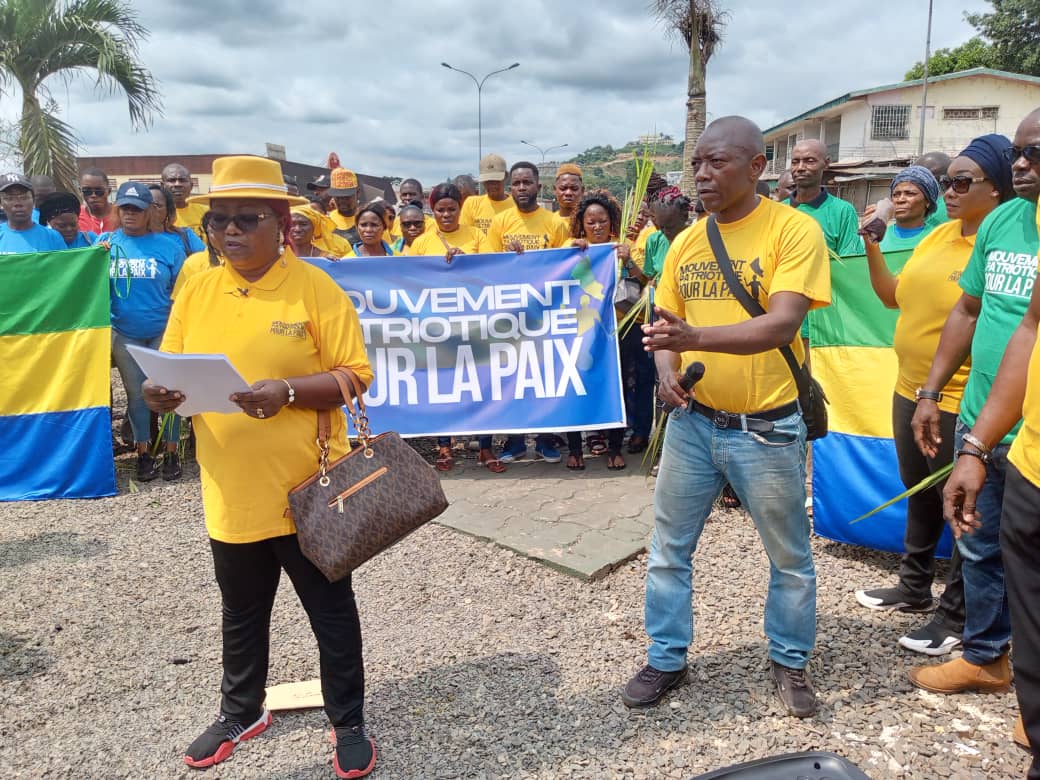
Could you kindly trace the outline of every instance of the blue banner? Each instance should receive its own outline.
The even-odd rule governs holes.
[[[441,257],[354,258],[338,261],[308,258],[340,284],[357,308],[375,378],[365,397],[373,431],[394,430],[405,436],[547,432],[617,427],[625,422],[614,300],[616,257],[613,245],[599,245],[583,250],[572,248],[513,253],[458,255],[450,265]]]

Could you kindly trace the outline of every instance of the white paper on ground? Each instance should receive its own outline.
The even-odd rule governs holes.
[[[176,411],[181,416],[188,417],[204,412],[233,413],[241,412],[241,408],[228,399],[232,393],[247,391],[251,388],[223,354],[172,354],[128,344],[127,350],[151,382],[169,389],[181,391],[186,399]]]

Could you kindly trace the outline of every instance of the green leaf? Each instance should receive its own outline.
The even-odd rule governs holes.
[[[920,482],[904,492],[881,505],[853,520],[849,524],[857,523],[882,511],[904,499],[931,488],[943,480],[952,472],[954,464],[952,463],[933,473]]]

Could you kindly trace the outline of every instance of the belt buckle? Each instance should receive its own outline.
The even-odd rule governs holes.
[[[712,419],[713,424],[718,428],[723,429],[727,429],[729,426],[729,421],[731,416],[728,412],[722,411],[716,411]]]

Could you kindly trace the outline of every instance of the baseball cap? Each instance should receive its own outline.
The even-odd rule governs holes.
[[[330,177],[330,187],[327,194],[332,197],[349,196],[356,194],[358,186],[358,182],[356,174],[351,170],[343,168],[337,168],[332,171]]]
[[[118,189],[115,201],[116,207],[127,205],[136,207],[142,210],[146,210],[151,206],[153,202],[151,194],[147,186],[139,182],[129,181],[121,185]]]
[[[479,165],[479,174],[478,179],[480,182],[493,181],[502,181],[506,178],[507,168],[505,159],[499,155],[493,154],[489,154],[481,159]]]
[[[330,176],[327,174],[322,174],[313,181],[306,184],[306,188],[312,191],[320,189],[328,189],[331,185]]]
[[[16,173],[8,173],[0,176],[0,192],[6,191],[9,187],[21,187],[32,193],[33,187],[29,178],[23,175]]]

